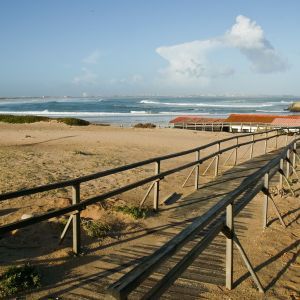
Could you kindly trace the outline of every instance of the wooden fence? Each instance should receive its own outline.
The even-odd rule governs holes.
[[[279,185],[282,190],[284,179],[293,196],[294,193],[288,179],[292,171],[299,180],[296,170],[296,159],[300,160],[297,151],[297,142],[299,142],[300,138],[297,138],[288,145],[273,159],[263,167],[258,170],[252,175],[244,180],[242,184],[228,194],[208,211],[202,215],[195,218],[195,220],[178,234],[149,256],[138,265],[114,283],[108,288],[108,292],[117,299],[127,299],[127,296],[135,289],[167,260],[180,250],[186,243],[194,239],[199,233],[205,229],[205,234],[202,239],[165,274],[143,297],[143,299],[158,299],[188,267],[208,246],[221,231],[226,238],[226,287],[232,290],[233,282],[233,245],[236,246],[245,264],[260,292],[264,292],[264,289],[251,264],[234,230],[234,217],[260,192],[264,192],[263,219],[264,228],[267,226],[267,217],[268,205],[272,204],[279,219],[282,225],[285,226],[284,222],[269,190],[269,182],[274,175],[279,172]],[[283,170],[284,160],[286,163],[286,171]],[[237,198],[242,195],[241,199]]]
[[[264,142],[264,152],[267,153],[268,144],[268,140],[275,139],[275,149],[278,145],[278,138],[283,135],[286,135],[285,144],[288,144],[288,136],[286,132],[275,130],[270,130],[263,133],[263,137],[259,137],[262,133],[253,133],[235,136],[213,142],[202,146],[187,150],[134,163],[73,179],[69,180],[16,191],[0,194],[0,201],[6,201],[13,198],[25,196],[66,187],[72,187],[72,205],[35,216],[22,220],[0,226],[0,235],[34,224],[59,216],[70,214],[68,221],[61,235],[61,241],[72,224],[73,232],[73,252],[78,255],[81,247],[80,236],[80,212],[88,206],[144,185],[150,183],[150,187],[141,202],[142,206],[152,189],[154,189],[153,209],[158,210],[159,202],[160,181],[170,175],[192,167],[193,168],[187,179],[195,172],[195,189],[199,188],[200,165],[209,159],[213,160],[209,166],[210,167],[214,160],[215,172],[216,176],[219,172],[219,158],[221,154],[226,152],[231,151],[227,160],[234,154],[234,163],[237,164],[238,149],[244,146],[249,147],[249,158],[252,158],[254,145],[259,142]],[[96,196],[81,201],[80,196],[80,184],[84,182],[101,178],[107,176],[150,164],[152,163],[155,165],[154,175],[124,186]],[[195,153],[195,160],[163,172],[160,171],[161,162],[186,155]],[[201,151],[217,146],[217,150],[204,157],[201,157]],[[234,141],[234,145],[223,148],[221,147],[225,142]],[[250,136],[250,141],[240,141]]]

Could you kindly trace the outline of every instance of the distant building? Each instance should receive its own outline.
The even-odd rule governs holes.
[[[232,114],[227,118],[208,118],[196,116],[179,116],[169,122],[176,128],[180,128],[197,130],[212,131],[242,132],[253,132],[262,131],[273,128],[287,128],[291,131],[299,131],[300,127],[300,115],[288,115],[284,116],[280,115],[244,114]]]

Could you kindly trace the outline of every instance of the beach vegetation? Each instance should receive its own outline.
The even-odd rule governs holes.
[[[88,121],[76,118],[57,118],[56,120],[61,123],[64,123],[71,126],[87,126],[91,123],[89,122]]]
[[[103,223],[99,221],[91,220],[83,220],[82,222],[83,228],[87,235],[94,238],[103,238],[109,235],[110,231],[112,230],[112,226],[111,225],[107,223]]]
[[[126,205],[122,206],[118,206],[114,209],[118,212],[122,212],[124,214],[129,215],[135,219],[139,219],[143,218],[143,219],[149,216],[153,213],[153,210],[148,208],[141,208],[137,206],[129,206]]]
[[[156,125],[152,123],[137,123],[139,124],[135,124],[134,127],[135,128],[156,128]]]
[[[37,288],[41,286],[41,277],[39,273],[35,267],[29,264],[27,264],[20,266],[14,266],[10,267],[1,275],[0,280],[0,293],[1,297],[8,297],[24,291],[31,290]]]
[[[48,122],[52,120],[56,120],[57,122],[64,123],[67,125],[74,126],[86,126],[90,124],[91,123],[85,120],[74,118],[51,118],[43,116],[24,115],[20,116],[14,115],[0,115],[0,122],[10,123],[17,124],[29,123],[44,122]]]
[[[0,122],[11,123],[21,124],[22,123],[33,123],[37,122],[46,121],[46,122],[50,120],[50,118],[41,116],[36,116],[26,115],[22,116],[10,115],[0,115]]]

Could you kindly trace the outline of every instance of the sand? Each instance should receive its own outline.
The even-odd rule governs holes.
[[[85,127],[72,127],[54,122],[53,123],[17,124],[0,124],[0,192],[2,193],[69,179],[157,156],[184,150],[209,143],[215,140],[232,136],[231,134],[222,132],[199,132],[167,128],[163,129],[144,129],[105,127],[93,125]],[[101,220],[107,223],[117,224],[119,230],[111,236],[100,240],[84,236],[83,242],[87,255],[79,259],[70,257],[71,235],[59,246],[58,239],[63,227],[63,218],[59,218],[20,230],[0,241],[1,271],[11,264],[19,264],[28,260],[40,266],[43,273],[47,275],[44,279],[44,288],[27,296],[34,299],[51,294],[59,295],[62,299],[74,299],[79,297],[72,296],[72,291],[78,288],[76,281],[70,279],[93,272],[93,262],[114,251],[116,246],[111,246],[125,237],[135,236],[135,232],[146,232],[152,226],[162,224],[164,220],[156,217],[138,221],[113,210],[116,205],[138,205],[149,186],[145,186],[132,191],[116,196],[99,205],[95,205],[82,212],[82,218]],[[299,257],[295,258],[299,250],[299,199],[286,196],[286,202],[280,202],[280,208],[291,224],[285,231],[275,221],[267,235],[260,230],[254,240],[245,239],[247,250],[254,252],[257,248],[261,253],[260,257],[252,257],[254,265],[273,264],[275,273],[264,273],[262,280],[271,283],[269,294],[270,298],[296,299],[299,295]],[[0,203],[1,225],[19,220],[23,214],[37,214],[69,205],[71,201],[71,188],[65,188],[59,190],[10,200]],[[140,168],[86,183],[81,185],[81,198],[86,199],[145,177],[154,174],[154,163]],[[217,299],[221,297],[237,299],[247,297],[255,300],[258,294],[251,284],[245,283],[232,292],[226,291],[224,287],[218,288],[210,286],[206,297]],[[193,189],[192,183],[185,188],[180,187],[190,170],[186,170],[166,178],[161,185],[161,200],[175,191],[183,195],[190,193]],[[193,160],[195,154],[162,163],[162,170]],[[91,291],[87,295],[82,294],[82,298],[94,299],[96,294]],[[145,203],[147,207],[152,207],[152,196]],[[236,271],[242,275],[246,271],[238,267]],[[91,268],[84,270],[81,266],[83,262]],[[259,224],[248,224],[258,230]],[[254,151],[262,151],[262,145]],[[245,282],[252,282],[249,278]],[[223,162],[226,156],[222,156]]]

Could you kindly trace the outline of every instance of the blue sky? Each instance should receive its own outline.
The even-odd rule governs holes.
[[[40,0],[31,1],[1,0],[0,8],[0,96],[78,95],[176,95],[199,94],[239,94],[300,95],[300,41],[299,36],[300,20],[299,16],[300,1],[282,1],[276,0],[262,1],[204,1],[198,0],[130,1],[111,1]]]

